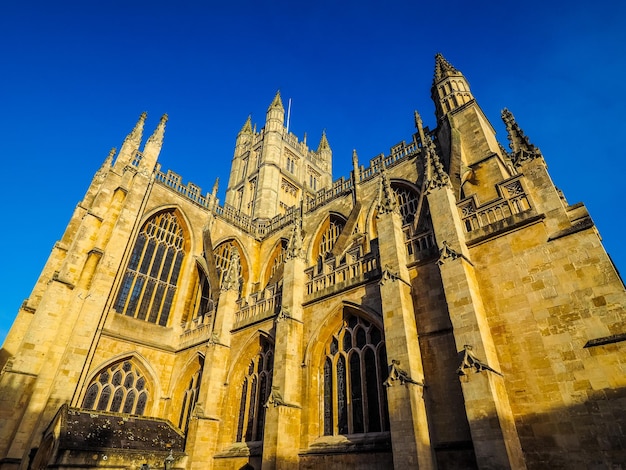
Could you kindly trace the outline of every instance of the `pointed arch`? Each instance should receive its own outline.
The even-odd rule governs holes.
[[[228,269],[232,256],[235,251],[239,254],[240,262],[241,295],[246,295],[248,291],[248,283],[250,275],[249,260],[247,255],[243,248],[242,244],[234,237],[230,237],[222,240],[216,244],[213,251],[220,284],[221,285],[224,275]]]
[[[274,337],[260,330],[251,335],[239,352],[228,375],[228,382],[234,386],[234,391],[229,398],[230,402],[228,407],[234,411],[232,423],[225,423],[222,432],[232,436],[232,442],[246,442],[261,441],[263,437],[266,405],[271,390],[273,375]]]
[[[383,382],[386,377],[387,365],[383,325],[379,314],[363,306],[348,302],[339,302],[330,312],[314,333],[306,349],[304,360],[312,374],[310,382],[308,402],[315,406],[316,402],[319,409],[310,411],[310,418],[318,422],[320,435],[346,435],[389,431],[388,416],[385,393]]]
[[[184,433],[187,429],[194,407],[198,400],[204,366],[204,355],[199,352],[195,352],[181,368],[181,372],[177,376],[173,382],[173,386],[170,395],[173,399],[172,407],[170,413],[172,423],[176,424]]]
[[[347,218],[343,215],[337,212],[330,212],[326,218],[321,223],[316,230],[316,234],[312,239],[312,243],[310,248],[311,260],[314,261],[324,260],[332,250],[336,241],[341,233],[347,222]]]
[[[177,290],[178,283],[186,255],[189,251],[191,242],[184,217],[181,211],[175,208],[159,210],[148,217],[142,225],[137,236],[113,307],[118,313],[162,326],[167,326]]]
[[[284,262],[286,255],[288,240],[284,238],[280,238],[276,243],[270,252],[264,271],[263,270],[262,286],[265,287],[269,285],[274,284],[281,280],[283,276],[283,272]]]
[[[133,353],[120,355],[111,359],[94,370],[88,377],[80,403],[80,408],[138,415],[150,415],[155,405],[155,397],[160,393],[160,387],[154,371],[140,355]]]

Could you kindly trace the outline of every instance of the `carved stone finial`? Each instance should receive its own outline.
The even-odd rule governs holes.
[[[392,188],[383,162],[380,174],[381,175],[380,180],[381,181],[379,194],[378,211],[379,215],[399,211],[395,193]]]
[[[252,134],[252,128],[251,119],[251,115],[249,115],[247,119],[239,133],[239,135],[246,134]]]
[[[389,377],[382,383],[386,387],[391,387],[394,381],[398,381],[402,385],[406,385],[410,384],[417,385],[424,388],[424,383],[415,381],[410,377],[408,373],[399,367],[400,362],[392,358],[391,364],[389,366]]]
[[[440,161],[434,146],[433,142],[428,139],[424,143],[426,150],[426,177],[427,181],[426,188],[426,193],[430,193],[432,190],[444,187],[450,187],[451,186],[449,177]]]
[[[502,119],[505,124],[507,132],[507,138],[509,141],[509,146],[512,151],[511,160],[516,167],[519,167],[523,162],[537,158],[542,157],[540,150],[532,144],[515,120],[514,116],[512,114],[508,109],[504,108],[501,115]]]
[[[288,308],[283,306],[279,312],[276,318],[276,322],[279,322],[292,318],[291,316]]]
[[[143,112],[140,116],[133,130],[129,133],[125,139],[125,141],[132,141],[135,146],[138,147],[141,141],[142,136],[144,127],[144,124],[147,117],[147,113]]]
[[[472,345],[464,345],[464,350],[458,353],[460,357],[462,355],[461,363],[457,370],[457,374],[461,377],[467,376],[468,370],[474,370],[475,373],[486,371],[492,372],[500,376],[504,376],[501,373],[492,368],[488,365],[477,358],[472,351]]]
[[[168,116],[165,112],[162,116],[157,127],[152,135],[148,139],[147,143],[155,143],[161,145],[163,141],[165,130],[165,126],[168,120]]]
[[[240,285],[240,258],[238,252],[234,251],[231,257],[230,262],[222,282],[221,291],[231,290],[239,291]]]
[[[219,177],[217,177],[213,186],[212,190],[212,194],[214,198],[217,196],[218,189],[219,185]]]

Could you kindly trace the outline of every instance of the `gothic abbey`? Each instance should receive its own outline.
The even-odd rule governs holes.
[[[626,458],[626,292],[583,203],[569,204],[549,178],[544,158],[507,110],[503,110],[510,150],[500,144],[462,73],[437,54],[432,92],[437,118],[436,129],[425,128],[415,113],[416,134],[361,166],[355,152],[351,177],[332,181],[332,150],[324,133],[315,151],[284,128],[285,110],[277,93],[258,133],[248,118],[237,137],[224,204],[191,183],[183,186],[179,174],[162,172],[157,161],[164,137],[166,115],[142,147],[143,114],[118,153],[112,151],[94,177],[13,325],[0,354],[0,469],[302,469],[334,468],[357,469],[597,469],[622,468]]]

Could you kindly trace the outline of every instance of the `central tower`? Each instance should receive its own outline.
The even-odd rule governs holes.
[[[300,200],[314,197],[316,191],[332,186],[332,152],[324,132],[316,151],[309,150],[305,138],[301,141],[284,126],[285,110],[278,91],[267,111],[265,125],[258,133],[252,124],[249,116],[237,137],[226,196],[226,205],[254,219],[269,219],[285,213],[287,209],[298,204]]]

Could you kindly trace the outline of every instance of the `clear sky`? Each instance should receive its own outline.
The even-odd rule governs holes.
[[[111,147],[119,147],[143,110],[148,112],[145,134],[150,135],[163,112],[170,114],[160,161],[164,170],[171,169],[209,192],[218,175],[223,183],[219,194],[222,200],[236,135],[249,114],[261,128],[267,107],[279,88],[285,104],[292,98],[291,131],[316,147],[324,128],[333,150],[334,178],[349,175],[352,148],[356,148],[362,163],[413,135],[413,109],[421,112],[426,126],[434,127],[434,106],[430,98],[435,53],[439,52],[468,78],[475,97],[498,132],[501,143],[508,145],[499,112],[506,106],[546,159],[553,179],[570,203],[585,202],[617,267],[626,276],[626,256],[622,242],[624,235],[623,181],[626,96],[623,83],[626,70],[626,3],[620,0],[574,1],[461,1],[433,2],[405,1],[234,1],[27,1],[5,1],[0,8],[0,136],[4,178],[0,187],[3,204],[2,256],[0,274],[0,343],[4,338],[22,301],[29,295],[55,241],[60,238],[73,211]]]

